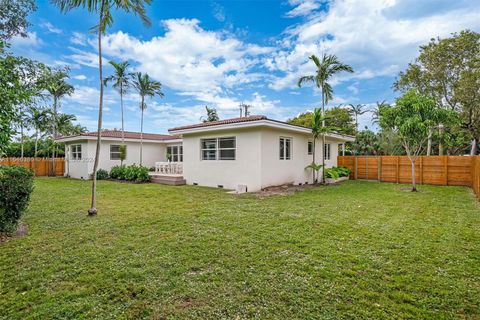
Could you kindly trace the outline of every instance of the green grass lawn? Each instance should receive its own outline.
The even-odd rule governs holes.
[[[99,216],[88,219],[90,183],[62,178],[38,178],[31,204],[22,221],[30,226],[28,236],[0,244],[0,319],[185,319],[237,319],[254,318],[271,319],[432,318],[480,318],[480,207],[468,188],[420,186],[421,193],[403,192],[404,185],[354,181],[335,186],[312,189],[289,196],[277,196],[261,199],[254,195],[233,196],[222,190],[188,186],[173,187],[150,184],[138,185],[103,181],[99,183]]]

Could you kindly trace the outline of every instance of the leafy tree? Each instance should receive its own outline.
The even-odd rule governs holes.
[[[382,109],[380,120],[381,126],[389,129],[398,134],[407,155],[411,162],[412,170],[412,191],[417,191],[416,187],[415,172],[415,163],[424,148],[426,140],[428,139],[428,131],[430,127],[440,123],[444,123],[454,117],[451,111],[438,107],[434,99],[417,93],[413,90],[412,89],[396,100],[396,105]]]
[[[23,144],[25,136],[25,130],[27,130],[30,128],[31,122],[27,112],[24,107],[26,106],[20,105],[16,112],[14,119],[14,123],[13,124],[15,128],[20,130],[20,136],[21,152],[20,157],[23,158],[24,156],[24,151]]]
[[[103,110],[103,96],[104,90],[103,79],[102,42],[102,35],[106,33],[106,29],[113,24],[113,18],[112,14],[113,10],[124,11],[128,13],[132,12],[140,17],[145,25],[150,25],[151,23],[145,12],[145,4],[149,5],[152,0],[131,0],[127,1],[123,0],[51,0],[54,4],[58,6],[62,12],[67,12],[76,8],[81,7],[91,13],[98,14],[98,23],[93,29],[97,31],[100,90],[97,133],[97,141],[93,172],[91,208],[88,210],[88,214],[92,216],[96,215],[98,211],[96,207],[96,174],[98,167],[101,143],[102,118]]]
[[[0,40],[0,134],[0,156],[4,153],[12,136],[15,132],[12,124],[15,120],[15,116],[18,115],[19,109],[29,105],[35,100],[39,93],[37,80],[40,74],[44,72],[45,66],[35,61],[21,57],[17,57],[6,51],[6,45]]]
[[[104,83],[106,86],[109,83],[113,83],[113,88],[117,90],[120,95],[121,107],[122,134],[121,155],[125,156],[126,149],[124,139],[124,106],[123,97],[131,85],[131,80],[133,77],[133,73],[128,72],[127,69],[129,67],[129,63],[127,61],[118,63],[113,61],[108,61],[114,68],[114,74],[109,76],[110,77],[105,78]],[[121,156],[121,164],[123,164],[124,157]]]
[[[351,114],[348,109],[339,106],[326,110],[325,115],[326,126],[333,128],[338,133],[346,135],[353,135],[355,132],[355,126],[354,121]],[[289,123],[306,127],[312,127],[312,112],[307,111],[298,115],[298,116],[287,120],[288,124]]]
[[[27,29],[30,25],[27,19],[27,16],[36,10],[36,5],[34,0],[2,0],[0,3],[0,41],[4,41],[9,39],[17,35],[23,37],[27,37]]]
[[[308,58],[315,64],[316,70],[314,75],[309,75],[300,77],[297,84],[300,88],[303,84],[310,83],[314,83],[316,87],[321,90],[322,98],[322,116],[325,117],[325,106],[333,97],[333,89],[328,81],[336,74],[343,71],[353,73],[353,68],[346,64],[341,63],[335,55],[330,55],[324,54],[321,60],[313,54]],[[322,138],[322,150],[324,150],[325,142],[325,136],[323,133]],[[325,173],[323,169],[322,174],[322,182],[325,182]],[[325,167],[325,161],[323,156],[322,159],[322,166]],[[325,127],[325,119],[323,119],[322,126]]]
[[[398,78],[394,84],[394,89],[402,92],[406,92],[413,88],[425,95],[431,96],[438,105],[454,110],[459,113],[462,122],[461,127],[470,134],[472,143],[471,152],[473,156],[477,151],[477,143],[480,138],[480,41],[480,33],[468,30],[453,34],[451,38],[439,39],[433,39],[426,45],[420,47],[420,55],[414,62],[409,65],[406,71],[400,73]]]
[[[372,155],[378,154],[380,147],[377,135],[373,131],[366,129],[357,133],[356,138],[352,146],[355,151],[355,154]]]
[[[219,121],[219,117],[215,108],[210,108],[207,106],[205,106],[205,107],[207,114],[207,119],[202,122],[208,122]]]
[[[153,97],[157,95],[161,97],[165,96],[161,90],[161,83],[157,81],[151,79],[148,74],[143,74],[140,72],[138,72],[133,82],[134,87],[137,91],[140,96],[141,100],[140,104],[141,114],[141,132],[140,155],[140,167],[142,164],[142,160],[143,138],[143,124],[144,112],[148,106],[145,101],[145,97]]]

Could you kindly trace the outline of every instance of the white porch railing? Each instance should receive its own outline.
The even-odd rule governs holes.
[[[155,173],[162,174],[169,174],[167,175],[174,174],[179,174],[179,175],[183,174],[183,163],[181,162],[156,162],[155,165]]]

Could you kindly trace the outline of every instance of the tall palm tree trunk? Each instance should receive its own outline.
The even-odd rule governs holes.
[[[56,129],[57,123],[57,98],[58,97],[54,96],[53,111],[53,128],[52,132],[53,136],[53,143],[52,162],[52,175],[55,176],[56,165],[55,160],[55,140],[57,133],[56,134],[57,127]]]
[[[96,175],[98,167],[101,143],[102,116],[103,108],[103,86],[102,53],[102,28],[105,3],[105,0],[102,0],[100,11],[100,15],[98,31],[98,37],[99,77],[100,88],[99,105],[98,121],[97,134],[97,138],[95,158],[93,171],[92,190],[91,207],[88,211],[88,216],[94,216],[97,214],[96,203],[96,193],[97,179]]]
[[[122,131],[122,148],[125,148],[125,144],[124,139],[125,139],[124,126],[124,111],[123,94],[123,84],[120,84],[120,89],[121,107],[121,113]],[[121,165],[123,165],[123,156],[121,159]]]
[[[316,156],[315,157],[316,147],[316,138],[314,135],[313,144],[313,164],[315,164]],[[312,176],[314,185],[316,182],[315,170],[316,171],[313,167],[312,170]]]
[[[143,105],[144,107],[144,99],[142,95],[142,101],[141,118],[141,134],[140,139],[141,141],[140,146],[140,166],[142,166],[143,147],[143,126],[144,110]]]
[[[325,182],[325,135],[323,131],[325,127],[325,98],[324,89],[322,86],[322,130],[323,128],[322,133],[322,184],[326,183]]]

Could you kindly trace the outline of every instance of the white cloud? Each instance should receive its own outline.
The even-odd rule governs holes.
[[[214,18],[220,22],[224,22],[226,18],[225,13],[224,7],[219,4],[215,2],[214,2],[210,5],[212,5],[212,11]]]
[[[70,39],[70,43],[83,46],[87,45],[87,37],[85,34],[77,32],[73,32],[73,33]]]
[[[321,2],[322,1],[314,0],[289,0],[289,4],[296,7],[287,13],[286,14],[287,17],[291,17],[304,16],[309,14],[313,11],[319,8],[320,8]]]
[[[84,51],[73,47],[69,47],[69,49],[75,53],[67,56],[65,57],[75,62],[76,64],[86,66],[93,68],[98,68],[98,54],[96,53]]]
[[[273,49],[244,43],[230,34],[218,32],[207,31],[201,28],[198,20],[174,19],[163,21],[166,31],[163,37],[155,37],[149,40],[143,41],[121,31],[105,36],[104,41],[104,51],[106,55],[120,59],[131,60],[135,62],[137,71],[147,72],[154,78],[162,82],[165,86],[181,92],[187,92],[191,95],[201,97],[203,93],[218,94],[225,88],[234,88],[244,84],[258,81],[261,77],[258,73],[252,71],[253,67],[260,65],[263,57]]]
[[[38,37],[36,32],[28,32],[26,37],[16,36],[11,39],[11,44],[15,47],[21,47],[25,48],[38,47],[42,45],[43,41]]]
[[[40,28],[41,27],[47,30],[52,33],[59,34],[63,33],[62,32],[62,30],[58,28],[57,28],[49,22],[44,22],[40,24]]]
[[[424,14],[417,15],[393,14],[397,7],[406,7],[400,4],[409,0],[397,1],[393,0],[339,0],[330,2],[328,12],[313,13],[309,14],[307,21],[290,28],[286,32],[285,46],[276,52],[273,57],[266,62],[266,67],[281,74],[271,83],[271,88],[278,90],[294,86],[299,76],[314,71],[307,57],[312,54],[319,55],[324,52],[336,54],[340,60],[353,66],[356,72],[352,75],[343,75],[339,80],[355,79],[366,79],[384,75],[393,76],[417,55],[419,45],[426,43],[430,38],[438,36],[445,37],[466,28],[476,30],[480,29],[480,7],[473,5],[473,1],[449,10],[436,10],[439,3],[447,1],[429,1],[429,11],[425,10]],[[298,6],[309,1],[297,1],[293,4]]]
[[[82,81],[87,79],[87,77],[85,75],[81,74],[77,75],[76,75],[71,78],[73,78],[77,80],[81,80]]]

